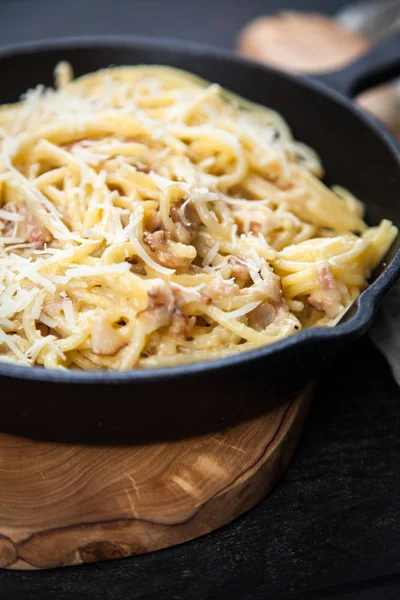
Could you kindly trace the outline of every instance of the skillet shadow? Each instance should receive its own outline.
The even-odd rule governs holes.
[[[295,396],[299,388],[299,380],[288,373],[287,386],[269,381],[268,374],[262,369],[248,371],[240,369],[236,374],[229,373],[223,378],[210,375],[182,380],[159,382],[159,401],[154,404],[154,388],[146,389],[146,385],[103,385],[85,386],[55,384],[18,380],[2,381],[2,388],[7,391],[2,408],[1,431],[42,440],[91,444],[117,444],[140,443],[173,440],[201,435],[253,419],[277,407]]]

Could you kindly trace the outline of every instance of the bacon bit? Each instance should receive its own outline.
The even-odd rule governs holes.
[[[190,222],[190,226],[182,221],[181,207],[184,202],[183,199],[179,206],[171,206],[171,217],[176,227],[174,237],[178,241],[184,243],[189,244],[195,236],[196,233],[201,221],[195,208],[189,201],[185,208],[185,213],[186,219]]]
[[[184,289],[173,284],[173,292],[177,307],[181,307],[194,301],[202,304],[209,305],[212,301],[210,297],[205,295],[197,289],[188,288]]]
[[[261,223],[260,223],[256,221],[250,221],[249,225],[250,231],[252,231],[254,233],[260,233],[262,232],[262,228]]]
[[[277,311],[289,312],[290,310],[288,305],[286,301],[282,296],[281,299],[278,301],[276,301],[272,300],[271,303]]]
[[[309,304],[316,310],[319,312],[325,312],[329,318],[335,318],[339,314],[341,307],[340,299],[341,297],[337,295],[335,290],[328,290],[324,292],[320,291],[316,291],[311,294],[308,299]],[[331,293],[334,292],[334,295]]]
[[[320,312],[325,312],[328,317],[332,319],[336,317],[342,308],[341,299],[341,295],[328,263],[324,263],[317,268],[317,276],[322,288],[323,289],[314,291],[309,297],[308,300],[309,304],[316,310]]]
[[[160,336],[157,332],[153,332],[149,337],[148,341],[144,349],[143,354],[146,356],[152,356],[156,354],[159,347],[160,340]]]
[[[148,295],[152,302],[152,306],[165,306],[172,311],[175,303],[173,294],[171,288],[166,283],[162,284],[160,284],[155,286],[148,291]]]
[[[43,338],[50,334],[50,328],[46,325],[42,323],[36,323],[35,328],[39,331]]]
[[[132,166],[139,172],[146,173],[146,174],[150,173],[150,167],[149,167],[140,161],[136,161],[132,163]]]
[[[172,251],[162,247],[156,253],[158,259],[161,264],[169,268],[177,269],[180,268],[187,268],[192,261],[192,259],[174,254]]]
[[[250,272],[248,267],[245,262],[235,256],[231,255],[228,258],[227,262],[231,269],[231,275],[238,279],[247,280],[250,276]]]
[[[171,315],[165,306],[159,305],[154,305],[153,307],[145,310],[142,314],[142,321],[144,325],[146,333],[151,333],[157,330],[162,327],[169,325],[171,319]]]
[[[258,288],[262,290],[272,303],[279,304],[284,301],[282,295],[282,291],[281,280],[279,276],[269,267],[268,269],[263,268],[263,280],[259,283],[255,284],[254,289]]]
[[[138,261],[136,257],[132,257],[128,259],[126,259],[127,262],[131,264],[130,272],[140,275],[146,275],[146,270],[143,264]]]
[[[280,227],[280,220],[271,209],[266,206],[260,205],[259,206],[250,204],[245,205],[235,211],[235,218],[238,220],[240,228],[240,233],[249,233],[250,231],[254,233],[261,233],[266,236],[271,231]]]
[[[94,354],[101,356],[113,356],[126,345],[127,342],[123,335],[123,328],[115,328],[106,314],[103,314],[94,322],[91,335],[92,343],[92,350]]]
[[[337,286],[336,285],[332,272],[328,263],[325,263],[317,268],[317,276],[324,290],[333,289]]]
[[[169,238],[165,231],[160,230],[153,233],[145,232],[143,235],[143,240],[155,254],[158,261],[163,265],[170,268],[182,268],[187,267],[192,261],[195,255],[191,258],[184,256],[178,254],[175,250],[179,243],[176,246]]]
[[[188,323],[188,319],[179,309],[175,309],[172,316],[172,321],[169,329],[169,333],[174,337],[183,337]]]
[[[201,222],[196,209],[192,202],[188,202],[185,207],[185,214],[187,218],[191,223],[191,226],[185,225],[186,229],[192,229],[192,227],[200,224]],[[182,223],[181,214],[180,210],[182,205],[184,204],[185,200],[182,200],[179,206],[175,206],[171,207],[171,217],[174,223]]]
[[[172,221],[175,223],[181,223],[181,216],[179,211],[180,207],[181,206],[171,206],[170,210]],[[183,203],[184,202],[180,203],[183,204]]]
[[[185,209],[185,213],[187,217],[191,222],[192,223],[192,227],[200,225],[201,221],[197,211],[196,208],[193,203],[188,203]]]
[[[42,249],[45,243],[49,243],[52,239],[51,234],[45,229],[34,215],[26,210],[25,206],[19,206],[14,202],[9,202],[2,207],[3,209],[15,214],[18,214],[24,219],[19,221],[8,221],[4,227],[5,235],[10,235],[16,224],[17,228],[16,237],[23,238],[25,242],[34,244],[35,249]]]
[[[147,244],[152,251],[156,251],[161,245],[165,245],[169,241],[166,232],[162,230],[158,230],[153,233],[144,232],[143,237],[144,242]]]
[[[171,324],[169,329],[169,333],[172,337],[180,339],[187,339],[196,321],[196,317],[191,317],[189,318],[185,315],[179,309],[175,309],[173,313],[172,318]]]
[[[257,307],[250,313],[248,321],[249,326],[256,330],[260,332],[262,331],[275,320],[277,313],[277,308],[278,308],[267,302],[264,302]]]
[[[175,309],[175,298],[168,284],[161,284],[149,290],[148,294],[150,302],[148,308],[140,313],[141,319],[145,327],[147,333],[149,334],[161,327],[168,326],[171,321],[172,315]]]

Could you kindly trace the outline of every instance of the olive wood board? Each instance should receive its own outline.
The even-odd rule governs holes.
[[[44,569],[136,555],[172,546],[205,534],[229,522],[251,508],[270,492],[287,467],[300,437],[310,401],[312,385],[294,397],[253,420],[241,423],[224,431],[184,440],[146,445],[96,446],[39,441],[4,433],[0,434],[0,567],[12,569]]]

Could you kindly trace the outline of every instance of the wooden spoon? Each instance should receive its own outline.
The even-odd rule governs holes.
[[[273,66],[292,71],[307,73],[335,70],[343,67],[367,51],[371,44],[369,40],[356,31],[350,31],[333,18],[313,13],[284,12],[276,15],[260,17],[245,26],[239,35],[237,44],[240,51],[247,56]],[[395,86],[389,83],[364,93],[355,99],[365,109],[371,112],[393,130],[396,135],[400,136],[400,110],[398,93]]]
[[[310,73],[338,69],[367,51],[369,44],[365,38],[356,32],[348,31],[333,19],[319,14],[306,13],[283,12],[270,17],[261,17],[252,22],[243,29],[239,36],[238,43],[239,48],[244,54],[268,64],[289,70]]]

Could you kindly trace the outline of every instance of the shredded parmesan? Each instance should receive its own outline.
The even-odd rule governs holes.
[[[185,225],[189,227],[191,226],[191,223],[189,219],[188,220],[185,214],[185,210],[188,204],[188,203],[192,201],[192,198],[190,197],[183,203],[179,209],[179,213],[181,220],[184,224]]]
[[[43,303],[43,294],[37,293],[32,304],[31,312],[31,316],[34,320],[38,320],[40,317],[41,312]]]
[[[2,219],[10,221],[20,222],[24,220],[23,216],[17,213],[12,212],[8,210],[0,209],[0,219]]]
[[[241,307],[235,310],[225,313],[226,318],[231,319],[236,319],[241,317],[247,314],[255,309],[261,302],[262,301],[255,301],[244,305]]]
[[[41,312],[39,316],[40,321],[51,329],[57,327],[57,321],[51,318],[43,312]]]
[[[209,265],[213,260],[217,254],[219,250],[219,246],[220,246],[219,242],[216,242],[209,250],[205,256],[202,262],[202,266],[204,267]]]
[[[76,332],[77,330],[77,326],[73,305],[71,301],[71,300],[67,298],[63,300],[62,305],[64,314],[66,319],[67,325],[72,332]]]
[[[0,346],[4,344],[8,347],[15,356],[23,363],[28,364],[28,362],[24,354],[20,351],[18,347],[13,340],[14,336],[8,335],[2,331],[0,327]]]
[[[235,97],[216,84],[210,84],[182,71],[148,65],[108,69],[73,80],[72,66],[64,62],[55,69],[56,89],[36,88],[27,92],[18,104],[2,107],[0,114],[0,361],[56,369],[120,370],[178,364],[200,359],[221,357],[277,341],[307,327],[335,325],[367,284],[369,275],[385,254],[398,231],[388,220],[370,228],[364,223],[362,203],[340,187],[328,188],[318,179],[323,174],[318,155],[294,139],[280,114]]]

